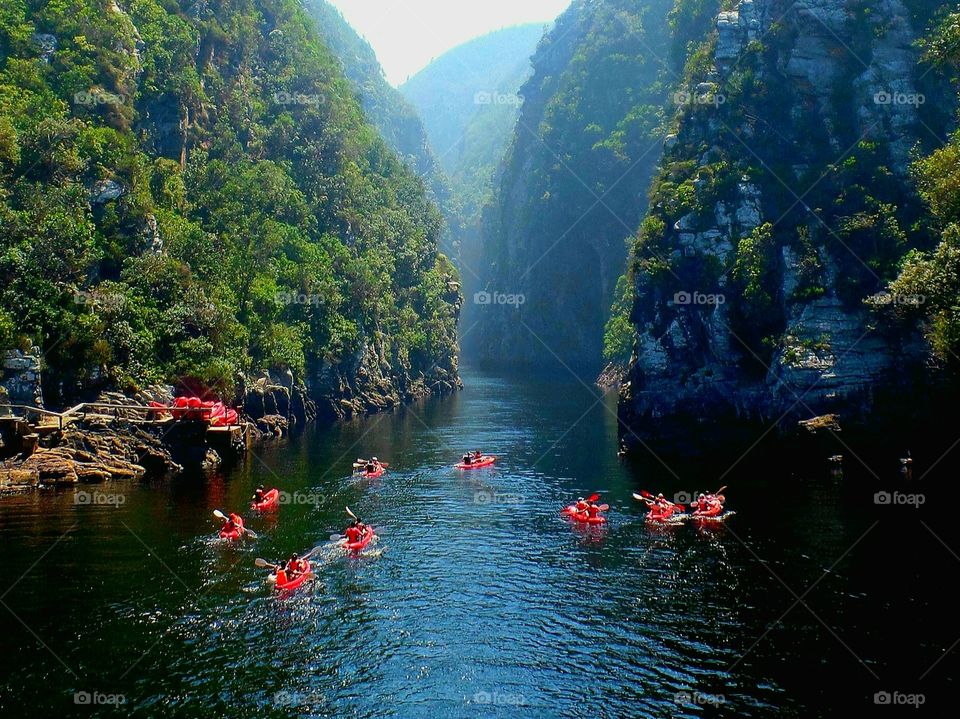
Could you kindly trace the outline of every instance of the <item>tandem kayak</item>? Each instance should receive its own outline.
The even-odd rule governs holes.
[[[305,583],[311,576],[311,566],[309,561],[306,561],[305,571],[291,580],[282,583],[278,582],[276,574],[271,574],[268,581],[275,584],[276,589],[282,591],[288,591],[297,589]]]
[[[453,466],[458,469],[472,469],[484,467],[494,464],[497,459],[495,456],[483,456],[478,460],[474,460],[472,463],[468,464],[461,462]]]
[[[590,516],[587,512],[582,512],[578,510],[576,505],[570,505],[561,510],[561,514],[569,517],[575,521],[588,524],[601,524],[606,523],[607,519],[601,515]]]
[[[363,472],[362,475],[367,478],[377,478],[382,476],[385,472],[384,466],[380,465],[373,472],[367,471]]]
[[[264,494],[264,499],[260,502],[251,502],[251,507],[253,510],[260,511],[277,506],[279,502],[279,489],[274,488]]]
[[[365,529],[361,539],[355,542],[348,542],[343,545],[347,551],[361,551],[367,546],[376,535],[372,527],[367,526]]]
[[[697,509],[693,514],[694,517],[716,517],[723,513],[724,509],[722,504],[719,501],[708,505],[705,509]]]
[[[646,515],[646,519],[649,521],[660,522],[665,522],[675,518],[680,518],[686,516],[680,509],[672,508],[665,511],[650,510]]]

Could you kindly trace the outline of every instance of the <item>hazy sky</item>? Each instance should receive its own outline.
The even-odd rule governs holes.
[[[501,28],[523,23],[552,21],[570,4],[571,0],[330,0],[353,26],[374,48],[389,81],[395,85],[400,84],[446,51],[471,39]]]

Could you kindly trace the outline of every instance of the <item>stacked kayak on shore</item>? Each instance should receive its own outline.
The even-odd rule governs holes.
[[[229,426],[237,424],[239,420],[239,416],[236,410],[226,407],[221,401],[205,401],[195,397],[176,397],[170,406],[152,400],[148,405],[159,414],[169,413],[177,421],[202,421],[207,422],[213,426]]]

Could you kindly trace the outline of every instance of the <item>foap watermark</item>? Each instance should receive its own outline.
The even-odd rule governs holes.
[[[480,490],[474,493],[474,503],[484,505],[492,504],[501,505],[519,505],[524,503],[525,499],[522,495],[511,493],[492,492],[485,490]]]
[[[474,96],[474,105],[501,105],[518,106],[522,105],[524,101],[524,96],[517,94],[504,93],[493,91],[478,91]]]
[[[320,705],[326,703],[326,696],[321,693],[313,691],[301,692],[303,691],[287,691],[283,690],[275,693],[273,697],[273,702],[275,706],[288,708]]]
[[[119,94],[113,93],[100,89],[92,89],[87,91],[80,91],[75,93],[73,98],[74,104],[85,106],[114,105],[123,105],[125,102],[125,97]]]
[[[485,691],[478,691],[473,696],[474,703],[484,705],[507,706],[512,706],[517,707],[526,705],[526,700],[525,696],[521,694],[495,691],[491,692]]]
[[[83,306],[97,307],[103,309],[114,309],[123,305],[127,298],[121,293],[97,292],[96,293],[79,290],[73,290],[73,299],[76,304]]]
[[[474,294],[474,304],[481,306],[510,306],[518,308],[524,304],[526,300],[525,295],[520,293],[504,293],[495,291],[491,292],[483,290]]]
[[[879,505],[904,506],[910,506],[916,509],[925,504],[926,500],[925,495],[920,493],[905,493],[897,491],[891,492],[881,491],[874,494],[874,504]]]
[[[876,105],[892,105],[915,106],[923,105],[925,102],[925,95],[918,93],[911,93],[895,92],[882,90],[875,93],[873,98]]]
[[[918,709],[925,703],[926,699],[925,695],[920,693],[914,693],[910,694],[897,691],[892,692],[884,691],[879,691],[874,694],[873,701],[875,705],[904,706],[910,706]]]
[[[118,706],[126,703],[126,697],[122,694],[115,694],[99,692],[78,691],[74,693],[73,698],[74,704],[78,705],[99,706]]]
[[[692,705],[703,706],[707,705],[715,707],[725,703],[726,699],[724,695],[695,692],[680,691],[674,695],[674,703],[682,705]]]
[[[297,491],[293,492],[279,491],[278,503],[282,505],[305,505],[320,506],[325,500],[325,495],[317,493],[303,492]]]
[[[274,102],[280,105],[293,105],[318,106],[325,103],[325,96],[321,94],[308,94],[296,92],[279,91],[273,94]]]
[[[679,106],[694,105],[701,105],[718,107],[726,102],[726,97],[722,94],[711,90],[703,92],[693,92],[682,90],[674,93],[673,98],[674,103]]]
[[[903,295],[894,293],[885,292],[881,292],[867,297],[867,303],[876,306],[893,306],[897,305],[910,306],[919,306],[925,304],[927,297],[921,294],[907,294]]]
[[[115,493],[95,492],[77,491],[74,496],[74,505],[102,506],[112,506],[118,508],[126,503],[125,494]]]
[[[718,306],[725,303],[725,295],[718,293],[704,293],[697,291],[690,292],[686,291],[680,291],[674,294],[672,305],[693,306]]]
[[[282,291],[275,294],[274,298],[276,303],[283,306],[301,305],[308,306],[319,306],[321,302],[321,297],[315,294],[299,293],[288,291]]]

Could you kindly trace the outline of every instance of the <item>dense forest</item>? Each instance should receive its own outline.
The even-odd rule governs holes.
[[[106,384],[124,388],[193,374],[228,393],[239,372],[281,367],[336,390],[371,362],[394,384],[456,374],[456,322],[460,303],[454,267],[437,249],[443,221],[422,183],[368,123],[337,60],[320,39],[310,18],[295,0],[50,0],[1,0],[0,7],[0,347],[39,347],[44,357],[47,398],[56,402]]]
[[[446,222],[442,238],[442,246],[448,252],[455,246],[461,232],[462,219],[453,198],[449,180],[434,153],[422,119],[423,115],[407,101],[401,92],[389,84],[373,49],[346,20],[338,9],[325,0],[305,0],[303,4],[326,45],[338,58],[368,120],[376,128],[387,143],[413,171],[423,179],[432,200],[438,205]]]

